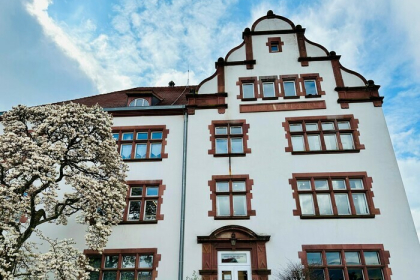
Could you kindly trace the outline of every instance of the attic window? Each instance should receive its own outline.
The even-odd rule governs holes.
[[[136,107],[149,106],[149,102],[146,99],[142,98],[137,98],[130,102],[129,106],[132,107]]]

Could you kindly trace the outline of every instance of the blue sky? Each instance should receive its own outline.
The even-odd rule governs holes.
[[[420,1],[408,0],[352,0],[280,0],[276,1],[202,0],[136,0],[125,1],[81,0],[4,0],[0,2],[0,94],[1,98],[0,111],[5,111],[18,104],[37,105],[133,87],[166,85],[172,79],[178,85],[186,84],[188,67],[190,71],[190,84],[196,84],[213,72],[215,61],[241,42],[242,31],[270,9],[305,27],[308,38],[342,55],[341,62],[346,67],[359,72],[381,85],[380,93],[385,96],[384,110],[417,229],[420,237],[420,131],[420,57],[417,50],[420,40],[419,32],[420,24]]]

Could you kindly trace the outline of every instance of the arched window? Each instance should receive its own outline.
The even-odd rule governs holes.
[[[145,106],[149,106],[149,103],[146,99],[142,98],[137,98],[130,102],[129,106],[132,107],[138,107]]]

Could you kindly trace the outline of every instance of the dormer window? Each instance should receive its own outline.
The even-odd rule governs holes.
[[[130,102],[129,106],[132,107],[138,107],[149,106],[149,101],[143,98],[137,98]]]

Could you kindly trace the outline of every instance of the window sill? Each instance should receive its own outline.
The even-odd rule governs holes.
[[[243,98],[240,100],[245,101],[257,101],[257,98]]]
[[[138,162],[147,161],[145,162],[150,161],[162,161],[162,158],[137,158],[135,159],[123,159],[124,162]]]
[[[249,220],[250,218],[250,216],[218,216],[213,218],[216,220]]]
[[[305,98],[320,98],[321,96],[317,94],[318,95],[305,95]]]
[[[228,154],[214,154],[214,157],[242,157],[246,156],[246,153],[232,153]]]
[[[300,99],[300,96],[284,96],[283,99]]]
[[[157,220],[154,220],[150,221],[123,221],[118,224],[120,225],[136,224],[157,224],[158,222]]]
[[[262,100],[278,100],[278,97],[276,96],[272,97],[262,97]]]
[[[334,150],[316,151],[291,151],[292,155],[301,155],[318,154],[332,154],[349,153],[359,153],[360,151],[360,149],[356,149],[352,150]]]
[[[368,218],[375,218],[375,214],[370,214],[368,215],[328,215],[316,216],[304,215],[300,215],[300,218],[303,219],[349,219]]]

